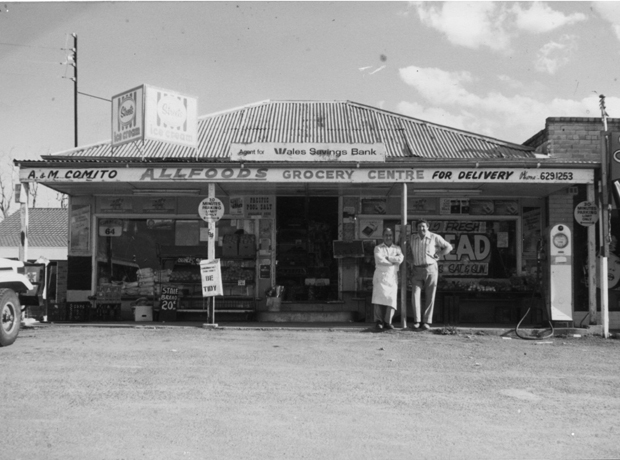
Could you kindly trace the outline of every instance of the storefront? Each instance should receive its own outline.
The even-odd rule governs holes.
[[[398,242],[421,217],[430,221],[432,230],[452,242],[456,249],[440,263],[441,279],[436,320],[453,323],[513,323],[537,295],[543,305],[545,236],[549,227],[560,222],[571,229],[571,235],[589,243],[595,236],[573,224],[574,199],[593,196],[596,164],[537,153],[533,147],[512,144],[432,124],[351,102],[265,102],[198,119],[198,148],[174,147],[153,141],[126,144],[112,151],[109,144],[89,146],[44,157],[44,161],[19,161],[21,183],[37,182],[70,195],[69,217],[70,233],[67,309],[76,317],[106,296],[101,288],[113,285],[114,299],[121,307],[118,318],[128,318],[137,298],[161,310],[162,291],[167,299],[172,287],[176,318],[205,321],[205,300],[200,293],[197,261],[208,258],[208,240],[214,241],[216,259],[220,259],[224,294],[215,302],[218,321],[245,319],[285,321],[316,312],[318,320],[362,321],[366,319],[373,272],[372,250],[386,226],[394,228]],[[217,223],[214,235],[198,214],[199,205],[209,194],[210,184],[224,207],[224,216]],[[277,312],[268,306],[265,291],[276,285],[285,287]],[[577,297],[588,297],[588,284],[582,294],[581,275],[574,273],[567,281]],[[588,251],[573,258],[573,268],[588,262]],[[104,308],[97,319],[112,314]]]

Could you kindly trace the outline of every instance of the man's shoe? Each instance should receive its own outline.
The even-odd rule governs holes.
[[[430,328],[430,326],[428,324],[424,323],[423,325],[422,323],[422,328],[425,330],[429,330]]]
[[[386,323],[384,327],[384,329],[389,330],[394,330],[394,326],[392,324]]]
[[[375,328],[377,330],[383,330],[383,325],[382,321],[376,321]]]
[[[414,323],[412,327],[414,328],[412,329],[419,329],[420,325],[420,323]]]

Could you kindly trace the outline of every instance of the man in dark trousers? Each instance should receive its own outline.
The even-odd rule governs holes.
[[[413,290],[412,299],[414,310],[414,321],[413,328],[417,330],[422,322],[422,329],[429,330],[432,323],[434,304],[438,278],[438,267],[437,262],[441,256],[445,255],[452,251],[453,246],[440,236],[429,231],[428,221],[420,219],[417,223],[417,233],[413,234],[411,239],[412,267],[412,285]],[[425,300],[423,316],[421,310],[421,292],[424,288]]]

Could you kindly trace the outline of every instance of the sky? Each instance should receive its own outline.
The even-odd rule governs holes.
[[[604,95],[607,115],[620,119],[620,2],[245,2],[135,2],[0,2],[0,174],[9,175],[12,159],[38,160],[44,155],[71,149],[74,145],[74,99],[73,68],[69,59],[75,33],[78,39],[78,139],[81,146],[110,140],[111,106],[105,99],[145,83],[196,97],[200,116],[266,100],[348,100],[450,127],[519,144],[544,129],[547,117],[601,117],[600,96]],[[54,195],[36,206],[58,206]]]

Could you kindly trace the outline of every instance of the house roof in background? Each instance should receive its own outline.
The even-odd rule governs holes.
[[[67,247],[68,237],[68,211],[64,208],[28,208],[29,218],[29,247]],[[0,223],[0,247],[19,247],[20,243],[21,221],[20,212],[18,211],[10,215]]]

